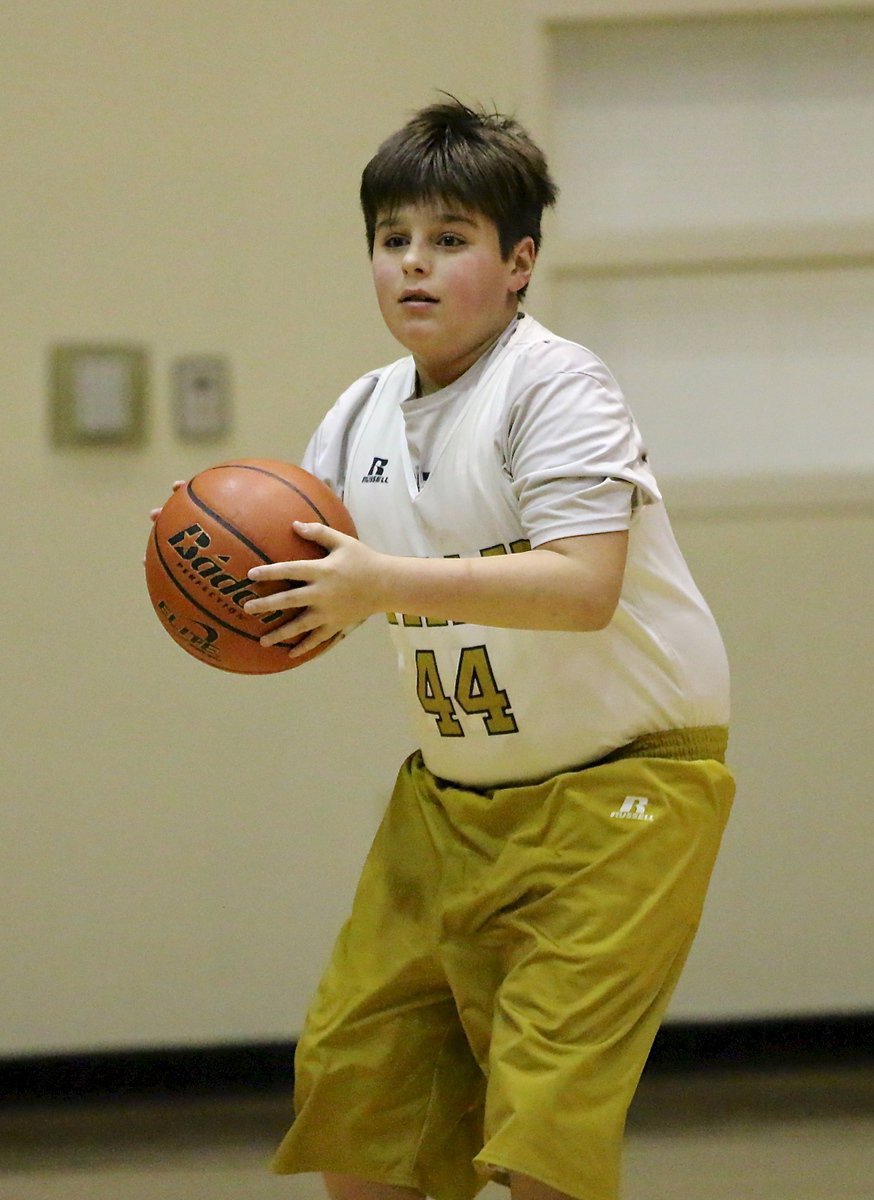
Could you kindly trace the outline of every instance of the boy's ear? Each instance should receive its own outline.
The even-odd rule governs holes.
[[[526,236],[518,242],[511,253],[511,262],[513,270],[512,290],[518,292],[528,284],[532,275],[537,253],[533,237]]]

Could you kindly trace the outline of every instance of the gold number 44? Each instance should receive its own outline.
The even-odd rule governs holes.
[[[464,647],[461,651],[452,699],[447,693],[440,675],[435,654],[430,650],[416,650],[417,692],[419,701],[425,711],[435,717],[441,737],[464,737],[464,730],[456,715],[456,703],[465,714],[482,716],[487,732],[491,735],[514,733],[518,729],[507,691],[498,687],[485,646]]]

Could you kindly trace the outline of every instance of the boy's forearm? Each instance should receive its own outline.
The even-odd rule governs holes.
[[[569,539],[519,554],[479,558],[437,559],[384,556],[378,587],[380,606],[384,610],[435,619],[512,628],[576,631],[594,631],[608,625],[618,601],[625,551],[625,536],[621,533]],[[586,553],[578,553],[580,543],[584,541]]]

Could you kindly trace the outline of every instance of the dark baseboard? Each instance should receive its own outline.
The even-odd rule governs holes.
[[[0,1058],[0,1105],[71,1103],[77,1101],[280,1093],[292,1093],[294,1041],[82,1052]],[[647,1075],[735,1070],[773,1070],[865,1066],[874,1062],[874,1012],[807,1017],[759,1019],[712,1022],[666,1022],[657,1036],[646,1069]]]
[[[874,1062],[874,1012],[708,1022],[665,1022],[657,1036],[646,1067],[648,1073],[734,1069],[743,1070],[869,1066]]]
[[[0,1059],[0,1105],[107,1100],[125,1098],[155,1098],[263,1093],[283,1091],[292,1094],[294,1041],[191,1046],[98,1050]]]

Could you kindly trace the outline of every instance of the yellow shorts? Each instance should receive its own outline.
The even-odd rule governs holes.
[[[647,757],[617,756],[539,784],[474,792],[433,777],[416,754],[405,764],[363,870],[354,905],[312,1005],[296,1056],[295,1121],[277,1153],[273,1168],[280,1173],[330,1171],[418,1189],[437,1200],[469,1200],[488,1180],[519,1171],[582,1200],[616,1200],[626,1113],[663,1014],[693,939],[734,792],[733,779],[721,760],[726,731],[705,729],[650,736],[632,747]]]

